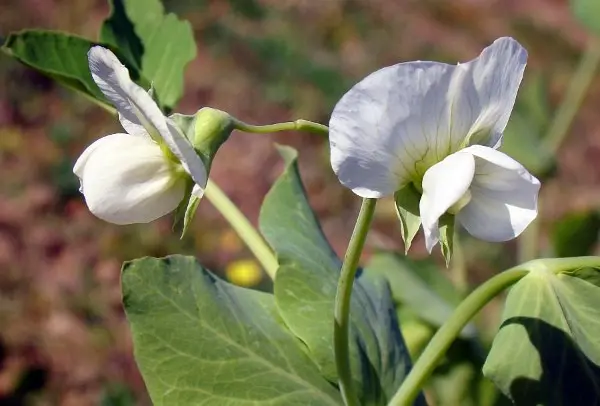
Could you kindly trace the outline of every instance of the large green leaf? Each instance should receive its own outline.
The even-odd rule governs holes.
[[[368,264],[365,272],[367,276],[376,275],[386,278],[389,282],[394,299],[408,308],[423,320],[437,327],[441,326],[451,315],[455,307],[460,301],[460,295],[447,277],[443,275],[437,265],[428,260],[415,261],[392,253],[379,253],[374,256]],[[474,325],[468,324],[461,333],[461,338],[472,338],[477,334]]]
[[[161,259],[145,258],[125,263],[122,275],[123,302],[133,335],[136,358],[153,402],[156,406],[169,405],[227,405],[232,406],[271,405],[342,405],[339,394],[329,382],[322,378],[316,366],[301,349],[297,340],[281,323],[272,295],[237,287],[218,279],[199,265],[193,257],[173,256]]]
[[[111,8],[111,14],[102,27],[100,35],[101,40],[120,49],[131,65],[140,69],[143,77],[153,84],[156,94],[161,106],[169,108],[173,107],[183,93],[183,79],[185,66],[196,57],[196,46],[191,25],[186,21],[181,21],[172,13],[165,14],[164,8],[160,0],[110,0]]]
[[[584,405],[589,406],[600,405],[600,316],[600,287],[579,278],[566,274],[557,275],[536,270],[524,278],[511,289],[506,302],[502,325],[496,337],[483,369],[485,375],[494,381],[498,387],[518,405],[538,405],[553,406]]]
[[[600,36],[600,3],[596,0],[571,0],[570,2],[573,13],[578,20],[588,29],[597,36]]]
[[[26,65],[54,79],[58,82],[72,89],[76,90],[93,99],[107,104],[104,97],[93,80],[89,70],[87,56],[88,51],[95,43],[83,38],[56,31],[32,30],[28,30],[9,35],[2,48],[4,52]]]
[[[286,168],[266,197],[260,212],[260,229],[277,254],[280,266],[276,276],[274,289],[277,305],[286,324],[307,346],[310,354],[320,367],[324,377],[335,383],[337,378],[332,346],[334,300],[341,263],[327,242],[309,205],[298,172],[295,149],[280,146],[280,151],[286,162]],[[410,367],[410,360],[399,329],[387,282],[382,278],[366,281],[359,277],[354,284],[351,312],[351,350],[353,357],[353,377],[363,405],[385,405],[404,378]]]

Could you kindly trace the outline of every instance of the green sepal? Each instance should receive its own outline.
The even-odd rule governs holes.
[[[194,184],[193,179],[189,178],[186,181],[186,187],[184,197],[174,212],[174,219],[172,228],[174,232],[180,232],[180,238],[183,238],[187,232],[201,198],[191,194]]]
[[[229,137],[234,128],[234,119],[228,114],[219,110],[206,107],[201,109],[194,115],[173,114],[170,117],[190,142],[204,164],[208,175],[209,174],[212,162],[219,148]],[[186,186],[186,191],[185,196],[175,212],[175,218],[173,228],[178,229],[182,224],[181,239],[185,235],[194,216],[201,198],[191,194],[194,184],[190,181]]]
[[[202,160],[206,167],[208,173],[210,169],[212,162],[219,148],[229,137],[234,129],[234,120],[227,112],[207,107],[198,110],[194,115],[173,114],[170,117],[178,126],[189,141]]]
[[[419,213],[419,203],[421,196],[413,184],[408,184],[394,194],[396,212],[400,222],[402,238],[403,238],[405,249],[405,254],[407,254],[414,238],[418,231],[421,225],[421,221]]]
[[[447,266],[449,266],[451,259],[453,251],[454,234],[455,222],[455,216],[447,213],[440,218],[439,223],[439,240],[442,254],[444,257]]]

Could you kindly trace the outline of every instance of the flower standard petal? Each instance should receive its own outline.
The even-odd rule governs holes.
[[[174,210],[182,199],[185,191],[185,182],[181,179],[174,178],[170,168],[158,145],[148,138],[135,137],[125,134],[114,134],[102,138],[89,147],[78,161],[74,170],[81,180],[84,197],[91,212],[101,219],[117,224],[147,223],[165,215]]]
[[[427,250],[430,252],[438,241],[439,237],[438,222],[441,217],[467,193],[475,172],[475,161],[472,155],[461,151],[449,156],[429,169],[424,176],[422,185],[423,189],[423,194],[420,201],[419,208],[424,231]]]
[[[109,49],[99,46],[93,46],[88,53],[88,61],[92,77],[102,92],[115,107],[118,113],[120,122],[125,130],[132,135],[148,136],[148,133],[134,111],[127,94],[131,93],[130,87],[138,87],[130,78],[128,70]]]
[[[430,143],[435,142],[435,122],[443,107],[447,86],[453,66],[431,62],[410,62],[387,67],[373,73],[357,84],[342,97],[335,107],[329,123],[329,136],[331,151],[331,165],[341,182],[361,197],[376,198],[391,195],[409,181],[417,169],[418,163],[424,159]],[[424,106],[426,97],[433,104]],[[421,118],[426,109],[428,114]]]
[[[471,200],[457,215],[457,219],[466,230],[475,237],[485,240],[497,242],[510,240],[518,236],[537,216],[537,202],[540,185],[540,181],[533,176],[519,163],[505,154],[488,147],[478,146],[472,146],[460,152],[471,154],[475,157],[475,175],[470,189],[471,195]]]
[[[205,165],[194,148],[172,120],[163,116],[166,125],[164,128],[162,119],[156,124],[160,125],[159,129],[161,136],[172,152],[177,156],[184,168],[192,178],[198,188],[194,187],[196,196],[202,196],[208,180],[208,174]]]

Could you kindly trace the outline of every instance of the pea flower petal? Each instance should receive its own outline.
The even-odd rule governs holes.
[[[479,239],[496,242],[509,240],[518,236],[537,216],[537,204],[540,182],[520,164],[505,154],[489,147],[476,145],[460,150],[428,169],[423,179],[423,193],[420,203],[420,210],[427,248],[429,253],[438,241],[438,221],[441,216],[454,206],[456,211],[456,220],[471,234]]]
[[[482,52],[480,56],[467,63],[455,65],[433,62],[408,62],[387,67],[372,73],[347,92],[336,105],[330,120],[331,165],[341,182],[361,197],[378,198],[391,195],[409,182],[420,181],[426,170],[447,156],[468,145],[477,144],[494,147],[499,146],[503,132],[511,112],[526,63],[527,52],[512,38],[500,38]]]
[[[116,224],[147,223],[165,215],[174,210],[182,199],[185,192],[185,182],[180,178],[173,178],[171,171],[159,146],[149,138],[132,136],[128,134],[112,134],[99,139],[89,146],[78,159],[74,167],[74,172],[81,180],[81,190],[84,195],[86,203],[92,213],[101,219]]]
[[[128,69],[124,66],[112,52],[107,49],[100,46],[93,46],[88,53],[88,58],[90,71],[93,79],[101,91],[117,110],[120,122],[123,127],[129,134],[133,135],[148,136],[148,133],[138,117],[134,109],[134,105],[130,101],[130,95],[139,90],[145,91],[135,84],[130,78]]]

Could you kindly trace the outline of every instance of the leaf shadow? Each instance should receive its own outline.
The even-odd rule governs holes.
[[[524,327],[531,343],[538,352],[542,370],[542,374],[538,380],[525,377],[516,378],[510,385],[510,396],[513,400],[515,405],[529,406],[533,405],[554,406],[600,406],[600,367],[593,362],[582,352],[574,341],[563,331],[540,319],[528,317],[513,317],[504,321],[502,327],[512,324],[518,324]]]

